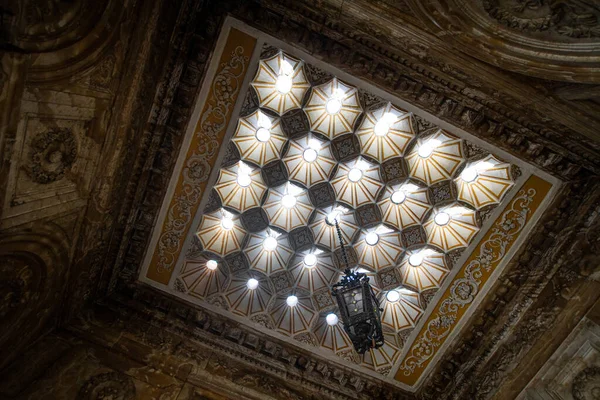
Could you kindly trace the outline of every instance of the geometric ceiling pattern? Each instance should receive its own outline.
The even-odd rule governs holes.
[[[480,230],[482,215],[500,203],[514,183],[512,166],[489,153],[469,151],[466,141],[438,128],[419,129],[413,114],[280,51],[268,47],[261,57],[236,123],[214,186],[204,194],[207,205],[195,231],[195,239],[173,282],[174,289],[226,310],[263,327],[387,376],[398,362],[407,336],[427,313],[428,299],[444,284],[460,251],[468,246]],[[344,330],[330,289],[345,268],[333,222],[339,221],[350,265],[366,272],[381,302],[385,346],[358,356]]]

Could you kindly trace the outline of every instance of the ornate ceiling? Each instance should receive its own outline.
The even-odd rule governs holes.
[[[103,1],[8,1],[0,7],[0,163],[0,288],[0,398],[89,398],[108,393],[119,398],[386,399],[436,399],[593,398],[597,389],[598,282],[600,171],[598,61],[598,7],[590,1],[338,0]],[[328,290],[340,278],[343,265],[337,238],[326,218],[337,215],[351,264],[367,273],[382,303],[386,346],[360,356],[352,350]]]
[[[215,126],[226,132],[218,146],[218,157],[213,171],[202,179],[210,183],[191,197],[185,190],[166,198],[155,234],[156,247],[149,249],[140,279],[170,293],[239,320],[270,335],[278,336],[351,367],[364,369],[408,389],[424,374],[415,370],[415,346],[424,346],[419,338],[428,329],[425,323],[443,308],[444,297],[436,293],[461,284],[457,276],[469,256],[499,263],[505,250],[473,247],[483,238],[496,235],[495,242],[506,240],[503,232],[492,230],[495,218],[513,232],[504,247],[512,245],[532,213],[531,202],[540,203],[552,185],[531,175],[500,152],[486,149],[406,109],[406,103],[380,97],[359,81],[353,84],[332,72],[326,64],[308,62],[301,54],[283,51],[265,42],[253,58],[241,58],[253,48],[234,47],[246,33],[235,28],[223,37],[227,39],[208,98],[199,100],[205,111],[199,116],[203,132],[198,145],[210,139]],[[338,220],[351,265],[367,273],[381,301],[386,344],[359,356],[344,331],[330,289],[345,268],[334,222]],[[191,190],[203,171],[199,166],[202,154],[188,152],[183,170],[172,178]],[[235,99],[238,106],[216,125],[208,123],[226,99]],[[481,291],[480,271],[473,282],[456,294],[470,304],[468,291]],[[521,206],[522,220],[515,223],[497,213],[506,208],[515,212],[515,201]],[[426,367],[441,343],[432,345],[431,354],[417,362]],[[517,180],[521,190],[522,200],[512,200]],[[185,201],[190,212],[172,214]],[[452,318],[451,325],[461,326],[461,317]]]

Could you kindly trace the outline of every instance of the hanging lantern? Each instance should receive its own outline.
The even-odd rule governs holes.
[[[369,283],[369,277],[364,273],[350,270],[338,222],[336,218],[335,223],[346,267],[345,274],[338,283],[333,285],[332,294],[335,298],[339,308],[344,330],[352,342],[356,351],[360,354],[364,354],[368,349],[383,347],[384,341],[381,319],[381,308],[377,298]]]

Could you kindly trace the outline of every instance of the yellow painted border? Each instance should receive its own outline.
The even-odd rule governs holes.
[[[526,226],[550,191],[552,184],[533,174],[523,185],[517,194],[481,240],[479,245],[470,256],[436,305],[433,312],[429,317],[402,361],[395,379],[411,386],[415,385],[439,349],[444,343],[473,303],[475,298],[519,237]]]
[[[197,210],[206,189],[211,172],[215,164],[220,149],[245,77],[247,72],[251,57],[257,42],[256,38],[236,29],[232,28],[228,36],[204,105],[198,121],[181,170],[175,172],[178,179],[174,193],[170,200],[158,241],[153,253],[146,275],[148,279],[163,284],[168,284]]]

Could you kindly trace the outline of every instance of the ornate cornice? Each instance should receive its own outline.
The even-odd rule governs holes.
[[[169,14],[159,25],[157,37],[163,35],[162,40],[152,46],[148,74],[137,97],[135,110],[142,110],[131,123],[137,134],[126,141],[131,147],[119,160],[121,171],[107,201],[88,219],[84,237],[80,242],[78,264],[84,272],[75,283],[74,304],[84,304],[83,299],[98,297],[111,290],[114,296],[129,292],[137,274],[188,123],[193,103],[204,75],[205,66],[212,53],[221,22],[229,12],[270,34],[304,49],[316,57],[385,89],[426,111],[528,161],[565,180],[580,179],[600,170],[600,159],[597,148],[575,131],[557,123],[548,122],[513,97],[486,94],[491,88],[478,79],[441,61],[441,55],[428,53],[425,45],[416,39],[417,31],[410,38],[404,32],[403,45],[394,50],[395,43],[382,44],[376,37],[354,28],[364,27],[364,23],[351,27],[352,19],[340,20],[296,2],[264,2],[262,6],[253,2],[211,2],[199,3],[185,2],[176,15]],[[492,297],[509,285],[514,296],[525,280],[519,278],[493,290]],[[524,264],[540,264],[540,258],[552,256],[535,252],[538,258],[523,260]],[[444,372],[436,372],[431,379],[447,384]],[[111,309],[125,308],[125,303],[120,300]],[[160,66],[163,61],[165,65],[158,85]],[[426,383],[427,387],[434,387],[438,383]],[[568,217],[566,211],[562,211],[561,218]],[[173,302],[172,310],[181,307]],[[167,53],[166,61],[159,58]],[[101,275],[99,288],[95,286]]]
[[[502,384],[504,398],[514,398],[569,333],[569,327],[577,323],[598,298],[599,283],[588,279],[598,269],[598,237],[600,233],[600,222],[597,205],[600,198],[600,185],[593,181],[568,186],[538,225],[527,244],[514,258],[469,324],[463,328],[468,334],[455,340],[422,390],[423,396],[430,399],[488,398],[499,391]],[[549,336],[543,336],[548,332],[554,332]],[[536,356],[528,358],[529,353]]]
[[[104,342],[105,338],[125,336],[158,353],[163,357],[171,358],[171,362],[194,362],[196,368],[193,374],[201,375],[203,370],[238,384],[239,378],[250,371],[276,383],[277,391],[269,393],[269,386],[259,389],[276,398],[286,399],[318,398],[341,399],[409,399],[413,397],[394,387],[378,380],[344,367],[277,339],[267,338],[260,333],[207,310],[198,310],[141,285],[135,284],[123,289],[122,294],[115,294],[69,327],[71,331],[87,339],[118,349],[113,341]],[[103,315],[111,315],[109,322],[103,319]],[[291,391],[292,395],[280,389]]]

